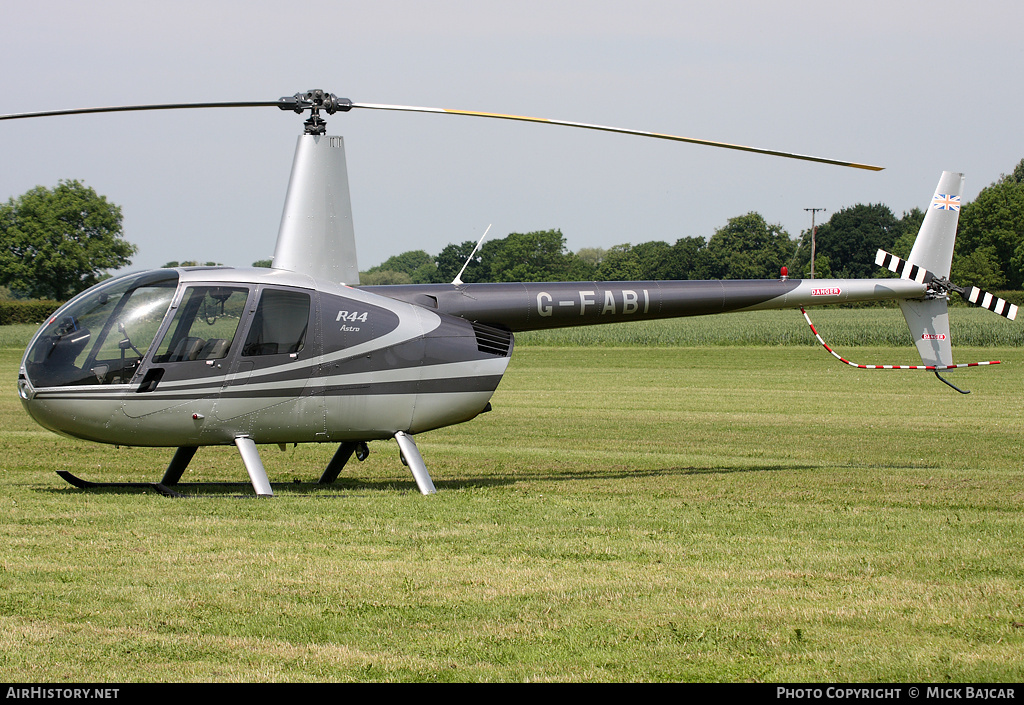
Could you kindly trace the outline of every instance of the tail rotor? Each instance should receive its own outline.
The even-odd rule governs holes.
[[[1010,320],[1015,320],[1018,312],[1018,306],[974,286],[960,287],[943,277],[938,277],[927,270],[880,249],[876,253],[876,264],[894,272],[902,278],[929,285],[929,295],[932,297],[954,292],[960,295],[969,304],[989,310]]]

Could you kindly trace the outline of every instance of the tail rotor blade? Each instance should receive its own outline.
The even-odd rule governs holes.
[[[961,293],[965,300],[974,305],[984,308],[1007,318],[1010,320],[1015,320],[1019,306],[1012,304],[1001,298],[997,297],[974,286],[969,286]]]
[[[936,278],[931,273],[922,268],[912,264],[883,250],[879,249],[876,254],[875,264],[896,273],[900,278],[915,281],[920,284],[927,284],[932,282]]]

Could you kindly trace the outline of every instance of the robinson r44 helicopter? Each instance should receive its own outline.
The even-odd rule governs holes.
[[[876,262],[901,278],[873,279],[580,282],[445,284],[360,287],[343,139],[327,135],[322,115],[358,109],[440,113],[543,123],[700,144],[856,168],[880,170],[869,165],[636,130],[520,116],[408,106],[355,103],[317,89],[268,102],[200,103],[109,107],[4,115],[1,120],[101,112],[194,108],[273,107],[309,115],[297,145],[271,269],[188,267],[141,272],[107,280],[74,297],[43,324],[28,346],[19,371],[18,390],[25,409],[41,426],[61,434],[100,443],[177,448],[159,483],[92,483],[62,471],[60,476],[80,488],[110,485],[152,487],[170,496],[200,446],[235,444],[257,495],[273,495],[256,444],[331,443],[339,447],[318,482],[332,483],[353,454],[364,459],[369,441],[395,438],[422,494],[436,489],[413,439],[417,434],[470,420],[485,411],[510,361],[516,331],[874,300],[898,300],[924,363],[914,368],[938,371],[965,366],[953,364],[947,310],[948,294],[953,291],[1012,320],[1017,308],[973,287],[961,288],[948,281],[964,177],[959,173],[943,172],[914,247],[906,262],[880,251]]]

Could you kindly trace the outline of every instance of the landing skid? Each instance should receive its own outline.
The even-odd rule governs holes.
[[[94,482],[82,479],[67,471],[56,471],[59,476],[70,484],[80,489],[101,489],[105,488],[146,489],[153,490],[165,496],[182,498],[188,496],[175,490],[182,490],[196,488],[237,488],[241,490],[253,488],[251,484],[246,482],[204,482],[176,483],[174,489],[161,482]],[[252,496],[245,493],[243,496]]]
[[[93,482],[82,479],[67,471],[56,471],[59,476],[70,484],[81,489],[118,488],[152,489],[165,496],[172,497],[182,497],[185,496],[169,488],[161,483],[133,482]]]

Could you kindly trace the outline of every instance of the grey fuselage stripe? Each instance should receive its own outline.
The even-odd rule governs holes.
[[[305,396],[344,396],[356,394],[430,394],[493,391],[501,380],[502,374],[458,377],[336,384],[270,387],[266,388],[255,388],[241,383],[236,388],[230,387],[184,388],[163,394],[159,393],[134,394],[126,398],[123,389],[119,394],[105,395],[112,399],[174,401],[195,399],[197,394],[225,398],[285,398]],[[96,395],[81,393],[76,390],[64,388],[58,391],[39,390],[36,399],[97,399]]]

